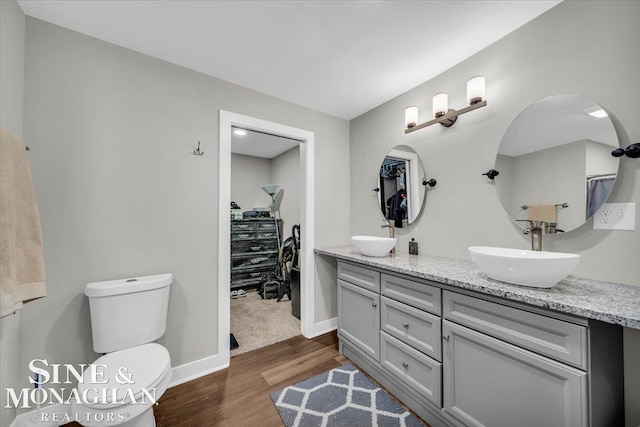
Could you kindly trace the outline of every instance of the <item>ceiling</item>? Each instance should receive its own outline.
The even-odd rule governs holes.
[[[25,14],[46,21],[298,104],[350,120],[432,78],[493,43],[559,3],[559,0],[435,1],[290,1],[266,0],[261,1],[89,0],[17,0]]]
[[[236,127],[232,127],[231,140],[231,151],[232,153],[268,159],[272,159],[289,150],[299,146],[300,142],[292,139],[255,131]]]
[[[506,131],[498,150],[499,154],[514,157],[570,143],[588,140],[606,145],[615,148],[620,147],[616,131],[611,120],[603,109],[592,101],[577,94],[558,94],[543,99],[529,106],[519,114]]]

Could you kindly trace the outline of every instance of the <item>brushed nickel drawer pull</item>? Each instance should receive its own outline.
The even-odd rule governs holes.
[[[377,307],[377,304],[374,302],[372,302],[372,307],[375,308]]]
[[[449,340],[450,336],[448,335],[443,335],[443,339],[447,341]]]
[[[408,364],[409,366],[408,362],[402,362],[402,366],[405,368],[408,368]]]
[[[407,328],[409,327],[409,323],[405,322],[404,321],[403,325],[406,329]]]

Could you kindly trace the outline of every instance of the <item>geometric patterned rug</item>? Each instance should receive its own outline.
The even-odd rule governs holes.
[[[339,426],[360,427],[380,426],[389,427],[424,427],[423,423],[405,409],[389,395],[374,384],[352,365],[347,364],[274,393],[270,395],[286,427],[335,427]]]

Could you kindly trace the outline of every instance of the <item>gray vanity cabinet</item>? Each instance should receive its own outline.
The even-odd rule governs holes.
[[[616,427],[624,424],[622,353],[622,332],[619,326],[531,306],[422,279],[388,273],[381,270],[338,260],[338,334],[342,353],[433,426],[491,426]]]

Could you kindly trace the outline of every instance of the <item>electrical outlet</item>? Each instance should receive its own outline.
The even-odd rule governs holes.
[[[601,207],[595,214],[593,218],[593,229],[599,229],[624,230],[635,230],[636,216],[636,203],[604,203]]]

